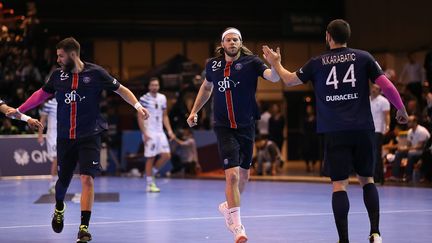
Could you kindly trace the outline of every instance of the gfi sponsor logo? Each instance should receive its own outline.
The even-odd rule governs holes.
[[[66,104],[70,104],[72,102],[81,101],[86,98],[84,97],[86,96],[81,96],[75,91],[77,90],[74,90],[69,93],[65,93],[65,102]]]
[[[225,92],[226,89],[229,89],[237,87],[238,84],[240,84],[240,82],[232,81],[234,80],[229,79],[229,77],[225,77],[223,81],[218,81],[218,86],[219,86],[218,90],[221,92]]]
[[[23,149],[17,149],[16,151],[15,149],[13,156],[15,161],[18,165],[25,166],[32,162],[37,164],[41,164],[46,163],[51,161],[48,155],[47,151],[35,150],[31,151],[30,153],[27,151]]]

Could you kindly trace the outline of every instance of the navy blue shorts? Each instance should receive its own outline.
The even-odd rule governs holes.
[[[227,169],[239,166],[244,169],[249,169],[251,165],[252,161],[253,148],[254,144],[255,136],[255,124],[252,124],[251,126],[234,129],[226,127],[215,127],[214,130],[217,138],[218,146],[220,157],[223,163],[223,168]]]
[[[349,175],[353,172],[363,177],[373,177],[376,160],[375,151],[375,131],[362,130],[358,131],[345,131],[328,133],[324,134],[324,174],[330,177],[332,181],[336,181],[348,179]]]
[[[60,178],[66,177],[67,178],[72,176],[77,164],[79,164],[79,173],[82,175],[88,175],[94,177],[99,174],[101,170],[100,159],[101,137],[100,133],[99,135],[95,135],[83,138],[73,139],[65,139],[57,138],[57,149],[58,169],[58,173]]]

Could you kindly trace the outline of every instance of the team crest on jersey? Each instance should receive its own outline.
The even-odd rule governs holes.
[[[89,77],[84,77],[83,80],[84,83],[87,84],[91,81],[91,78]]]
[[[240,63],[237,63],[235,66],[235,70],[237,70],[237,71],[242,69],[243,67],[244,66]]]

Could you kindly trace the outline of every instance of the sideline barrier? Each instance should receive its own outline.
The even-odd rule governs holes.
[[[15,176],[38,175],[50,175],[51,160],[49,158],[46,147],[46,142],[41,146],[37,140],[37,135],[0,135],[0,176]]]

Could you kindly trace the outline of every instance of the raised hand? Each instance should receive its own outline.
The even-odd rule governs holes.
[[[275,51],[267,46],[268,45],[264,45],[262,49],[263,51],[263,56],[267,61],[268,62],[273,66],[277,63],[279,63],[281,62],[281,58],[280,49],[281,48],[277,47],[276,51]]]

